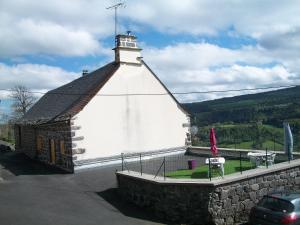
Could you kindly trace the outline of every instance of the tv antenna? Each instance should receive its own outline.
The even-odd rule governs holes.
[[[115,13],[115,17],[114,15],[115,19],[115,38],[117,35],[117,29],[118,19],[117,14],[118,8],[122,7],[124,8],[126,7],[125,2],[120,2],[116,4],[108,7],[105,9],[114,9]]]

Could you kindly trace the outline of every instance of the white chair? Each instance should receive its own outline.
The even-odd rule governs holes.
[[[210,175],[209,173],[211,172],[211,174],[215,170],[219,173],[220,173],[221,176],[224,177],[224,168],[225,158],[221,157],[218,157],[214,158],[207,158],[205,162],[208,165],[210,165],[210,169],[208,169],[208,178]]]
[[[274,164],[275,156],[276,158],[276,153],[273,153],[267,156],[267,164],[269,165],[273,165]]]

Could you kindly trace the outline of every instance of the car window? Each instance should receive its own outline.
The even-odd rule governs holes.
[[[297,200],[295,204],[296,208],[296,211],[299,212],[300,212],[300,200]]]
[[[285,200],[268,196],[265,196],[258,204],[258,206],[263,207],[269,209],[273,211],[283,212],[287,212],[288,213],[293,212],[294,208],[294,205],[291,203]]]

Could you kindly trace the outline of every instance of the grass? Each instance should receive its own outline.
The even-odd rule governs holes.
[[[254,149],[252,141],[244,141],[246,142],[241,142],[236,144],[236,148],[239,149]],[[274,142],[271,140],[267,140],[262,143],[262,147],[259,149],[264,149],[273,150],[274,148]],[[279,151],[283,150],[283,145],[276,142],[275,143],[275,150]],[[233,144],[220,144],[219,147],[230,148],[235,148],[235,145]]]
[[[266,140],[268,141],[263,142],[263,149],[268,148],[269,150],[273,150],[274,148],[274,142],[270,140]],[[281,144],[275,142],[275,150],[280,151],[282,151],[284,146]]]
[[[208,178],[208,165],[204,165],[198,167],[193,170],[179,170],[172,172],[167,173],[166,176],[172,178],[188,178],[201,179]],[[238,160],[226,160],[225,164],[224,165],[224,171],[225,175],[235,173],[240,171],[240,161]],[[246,160],[242,160],[242,171],[248,170],[254,168],[254,166],[250,161]],[[212,173],[212,177],[216,177],[221,175],[216,172]]]
[[[249,142],[241,142],[236,144],[236,148],[239,149],[253,149],[253,142],[251,141],[247,141]],[[235,148],[235,144],[221,144],[218,146],[223,147],[224,145],[224,148],[230,148],[234,149]]]

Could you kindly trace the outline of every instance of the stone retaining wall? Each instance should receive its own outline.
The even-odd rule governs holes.
[[[295,160],[290,163],[281,163],[273,166],[268,169],[262,168],[246,171],[241,174],[228,175],[223,179],[216,178],[211,181],[204,179],[174,179],[168,178],[165,180],[162,178],[154,179],[152,175],[144,175],[142,176],[138,173],[125,171],[116,173],[119,187],[119,192],[123,198],[141,207],[151,210],[159,217],[166,220],[178,223],[199,224],[205,224],[228,225],[246,221],[250,210],[265,194],[278,191],[300,191],[300,160]]]

